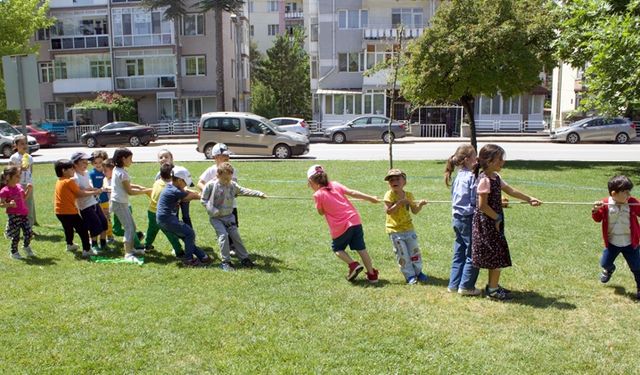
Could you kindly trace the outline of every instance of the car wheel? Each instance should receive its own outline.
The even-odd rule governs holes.
[[[615,138],[615,142],[619,144],[624,144],[628,142],[629,141],[629,137],[626,133],[622,132],[623,133],[619,133]]]
[[[339,144],[343,143],[346,141],[346,137],[344,133],[338,132],[334,134],[332,138],[333,142]]]
[[[2,147],[2,157],[5,158],[9,158],[12,154],[13,150],[11,145],[4,145],[6,146]]]
[[[291,157],[291,152],[290,147],[284,144],[279,144],[275,146],[273,153],[276,158],[281,159],[287,159]]]
[[[90,148],[96,147],[97,143],[96,139],[93,137],[88,137],[85,142],[86,146]]]
[[[578,143],[580,140],[580,138],[578,134],[576,133],[571,133],[567,135],[566,139],[567,143],[574,144]]]
[[[140,139],[136,136],[131,136],[129,139],[129,143],[132,147],[136,147],[141,145],[141,143]]]
[[[208,144],[204,147],[203,151],[206,159],[213,159],[212,149],[214,145],[215,144]]]
[[[389,143],[394,141],[395,137],[394,133],[392,132],[386,132],[382,134],[382,139],[384,143]]]

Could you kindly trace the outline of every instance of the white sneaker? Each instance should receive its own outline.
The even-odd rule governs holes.
[[[10,257],[13,259],[20,260],[24,259],[23,258],[19,252],[14,252],[16,253],[10,253]]]
[[[66,246],[66,251],[70,251],[68,252],[74,251],[79,249],[78,245],[74,244],[69,245],[68,243]]]
[[[125,261],[141,265],[143,264],[142,260],[136,257],[134,253],[126,253],[124,257]]]
[[[477,296],[481,294],[482,292],[481,290],[477,288],[469,289],[459,288],[457,293],[463,296]]]
[[[135,248],[137,249],[133,249],[131,254],[136,255],[145,255],[145,249],[139,249]]]
[[[26,253],[27,257],[35,257],[35,255],[33,251],[30,247],[31,246],[24,246],[23,249],[24,252]]]

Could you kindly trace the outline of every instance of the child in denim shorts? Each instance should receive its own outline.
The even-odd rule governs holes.
[[[357,251],[367,271],[367,279],[372,283],[378,283],[378,270],[373,268],[371,259],[366,249],[360,215],[346,196],[367,200],[372,203],[379,203],[379,198],[350,189],[335,181],[330,181],[322,166],[314,165],[307,170],[308,185],[314,192],[313,196],[318,213],[325,216],[332,239],[332,249],[338,258],[348,264],[348,271],[347,280],[352,282],[363,269],[362,265],[350,257],[345,251],[347,245],[353,250]]]

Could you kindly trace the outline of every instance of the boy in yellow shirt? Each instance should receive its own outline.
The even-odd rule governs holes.
[[[156,218],[157,205],[160,194],[172,180],[172,174],[173,164],[162,164],[160,168],[159,177],[153,184],[148,211],[148,227],[146,235],[145,248],[147,250],[153,250],[153,243],[159,231],[163,232],[172,246],[172,252],[176,257],[180,257],[184,256],[184,251],[178,237],[173,233],[163,230],[158,226]]]
[[[416,214],[420,212],[423,206],[427,204],[426,200],[415,201],[412,193],[403,191],[406,184],[406,174],[398,169],[390,169],[384,179],[388,182],[390,189],[384,196],[384,201],[386,208],[386,230],[391,240],[398,264],[408,284],[415,284],[419,281],[426,282],[428,278],[422,271],[422,259],[416,234],[412,222],[410,213]]]

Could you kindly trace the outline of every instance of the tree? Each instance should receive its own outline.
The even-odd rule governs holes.
[[[217,98],[217,107],[218,111],[224,111],[225,107],[224,92],[225,92],[224,81],[224,61],[222,52],[223,50],[223,29],[222,12],[237,13],[242,7],[245,1],[241,0],[203,0],[198,3],[201,10],[204,12],[211,10],[215,10],[216,38],[216,76]]]
[[[282,113],[278,110],[274,91],[270,88],[266,86],[261,82],[256,80],[252,85],[252,91],[251,112],[267,118],[279,117]]]
[[[74,108],[107,110],[113,112],[117,120],[124,121],[137,121],[136,101],[132,98],[123,96],[117,93],[104,91],[106,92],[100,92],[94,100],[86,100],[79,102],[74,105]]]
[[[558,54],[559,58],[576,68],[585,68],[584,74],[587,90],[581,102],[581,110],[595,110],[606,115],[619,115],[623,110],[628,115],[634,109],[640,108],[640,0],[574,0],[564,2],[560,8],[559,37],[557,41]]]
[[[224,57],[222,51],[224,50],[222,12],[236,13],[241,9],[244,2],[243,0],[201,0],[194,6],[204,13],[212,9],[215,13],[216,41],[216,65],[217,111],[225,111],[224,67]],[[187,12],[186,0],[144,0],[145,5],[152,9],[167,7],[165,11],[165,18],[173,20],[176,37],[176,46],[180,48],[178,41],[179,29],[179,21]],[[178,56],[178,75],[180,78],[180,59]],[[179,88],[178,96],[181,96],[181,88]]]
[[[474,113],[475,97],[479,95],[493,96],[499,92],[508,97],[525,92],[540,84],[539,73],[555,65],[552,44],[555,38],[555,7],[552,0],[453,0],[442,2],[432,20],[432,27],[425,29],[424,34],[409,47],[409,59],[401,69],[401,94],[415,104],[422,105],[441,102],[456,102],[461,104],[469,116],[471,131],[471,143],[477,148]]]
[[[311,114],[311,94],[309,88],[309,58],[304,48],[304,31],[295,28],[292,34],[277,36],[272,47],[266,51],[266,56],[260,63],[255,73],[256,79],[273,92],[273,98],[279,116],[292,115],[308,118]]]
[[[47,17],[48,7],[48,1],[34,0],[5,0],[0,2],[0,56],[31,53],[35,52],[37,46],[30,44],[30,40],[37,30],[52,26],[53,20]],[[2,68],[0,59],[0,118],[13,123],[19,122],[20,114],[16,111],[6,110],[6,101],[4,83],[2,76]]]

